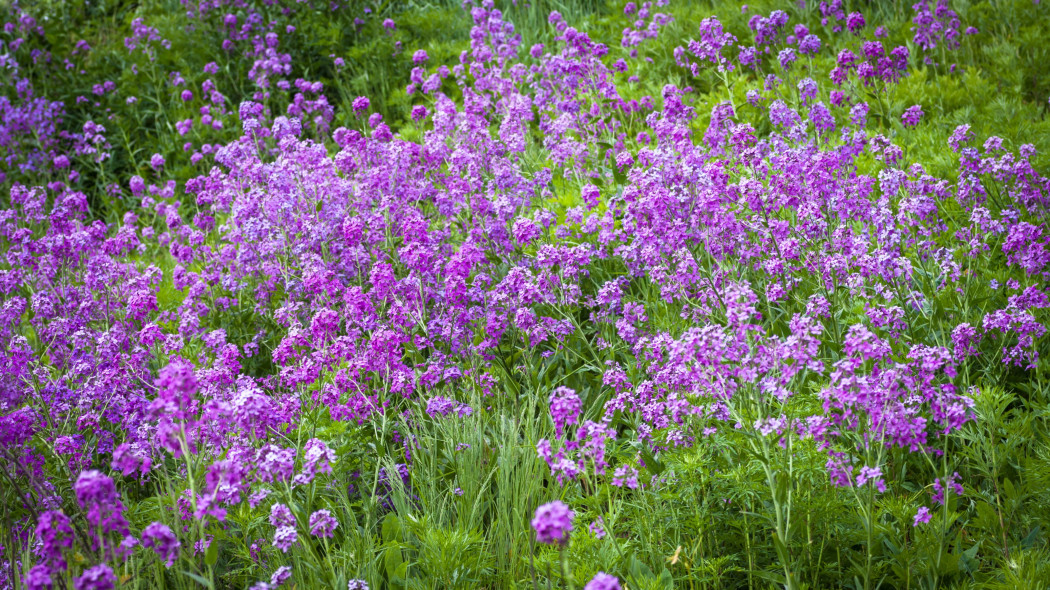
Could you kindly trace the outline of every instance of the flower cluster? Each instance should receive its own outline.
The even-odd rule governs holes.
[[[550,503],[542,505],[536,509],[535,515],[531,523],[533,528],[536,532],[536,540],[541,543],[550,544],[564,544],[568,542],[569,533],[573,530],[573,512],[563,503],[557,500]]]

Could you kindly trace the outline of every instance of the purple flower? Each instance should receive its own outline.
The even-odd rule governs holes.
[[[269,520],[272,526],[278,527],[295,525],[295,519],[287,505],[280,503],[272,505]]]
[[[565,387],[558,387],[552,393],[550,399],[550,413],[554,422],[557,435],[559,439],[563,436],[566,426],[576,424],[582,408],[582,403],[580,399],[572,389]]]
[[[309,522],[310,533],[315,536],[328,538],[332,537],[334,530],[338,526],[338,522],[331,514],[329,510],[321,509],[310,515]]]
[[[856,479],[857,485],[862,486],[870,481],[873,485],[880,493],[884,493],[886,489],[886,485],[882,475],[881,469],[876,467],[863,466],[860,471]]]
[[[100,564],[86,570],[83,574],[74,580],[74,590],[111,590],[117,582],[117,578],[110,567],[105,564]]]
[[[811,100],[815,99],[818,93],[818,86],[816,82],[810,78],[804,78],[798,82],[797,87],[801,99],[803,104],[808,104]]]
[[[598,572],[584,587],[584,590],[620,590],[621,586],[617,577],[602,572]]]
[[[193,92],[188,89],[182,91],[180,96],[182,101],[187,102],[193,99]]]
[[[58,511],[44,511],[40,516],[35,531],[36,537],[41,543],[41,556],[50,567],[55,570],[64,570],[66,566],[62,550],[70,548],[73,542],[74,534],[70,521],[67,516]]]
[[[151,167],[155,170],[158,170],[163,167],[165,163],[165,159],[159,153],[155,153],[151,158],[150,163]]]
[[[859,127],[863,127],[866,122],[869,109],[869,104],[862,102],[853,106],[850,111],[850,120]]]
[[[195,403],[194,398],[198,388],[198,384],[193,365],[181,358],[176,358],[159,372],[156,384],[158,391],[157,396],[151,404],[151,409],[157,416],[166,414],[178,419],[186,419],[190,417]]]
[[[46,588],[51,588],[53,583],[48,569],[45,565],[38,564],[29,569],[23,577],[23,582],[27,590],[43,590]]]
[[[945,487],[949,488],[956,496],[962,496],[964,492],[963,486],[959,482],[961,476],[955,471],[943,485],[940,478],[935,479],[933,486],[934,492],[932,495],[932,501],[938,505],[943,505],[945,501]]]
[[[931,520],[932,516],[931,511],[926,507],[924,506],[919,508],[913,520],[913,527],[917,527],[921,524],[927,523]]]
[[[538,507],[531,524],[536,532],[538,542],[548,544],[564,544],[568,542],[568,536],[572,529],[573,512],[563,503],[557,500]]]
[[[371,590],[368,584],[365,580],[355,579],[349,581],[347,590]]]
[[[125,535],[129,534],[128,525],[122,514],[124,509],[113,481],[110,477],[95,470],[81,472],[74,486],[75,495],[78,503],[85,511],[87,520],[92,526],[99,527],[106,532],[115,532]]]
[[[292,569],[288,566],[281,566],[271,575],[270,584],[270,588],[278,588],[292,576]]]
[[[814,55],[819,52],[821,45],[821,40],[816,34],[808,34],[800,40],[798,47],[800,53],[804,55]]]
[[[426,411],[428,415],[434,418],[439,416],[443,417],[448,415],[454,413],[461,417],[469,416],[473,413],[473,409],[469,405],[441,396],[435,396],[427,401]]]
[[[846,21],[847,28],[851,33],[856,34],[865,26],[866,22],[862,14],[855,12],[848,14]]]
[[[158,522],[153,522],[143,529],[141,537],[143,546],[147,548],[152,548],[161,559],[165,561],[166,566],[170,568],[178,557],[181,543],[170,528],[165,524]]]
[[[352,107],[354,111],[359,113],[363,111],[368,109],[370,105],[370,101],[367,97],[359,96],[352,101]]]
[[[286,481],[294,474],[295,449],[281,449],[275,445],[269,444],[259,450],[257,460],[258,475],[261,480],[272,483]]]
[[[596,538],[601,539],[607,535],[602,517],[599,517],[589,525],[588,529]]]
[[[129,182],[129,186],[131,190],[134,195],[138,195],[142,193],[145,188],[145,183],[142,177],[136,175],[131,178]]]
[[[285,553],[290,549],[292,545],[296,543],[298,538],[297,532],[294,526],[282,526],[276,530],[273,542],[272,541],[273,546]]]
[[[176,122],[176,130],[180,135],[184,135],[189,132],[193,125],[195,119],[190,118]]]
[[[929,0],[923,0],[911,6],[915,13],[912,20],[914,33],[913,42],[927,52],[934,49],[942,42],[947,49],[953,50],[959,47],[960,43],[959,34],[960,20],[957,13],[948,8],[946,0],[938,0],[934,9],[930,9]]]
[[[959,152],[962,144],[973,140],[974,136],[970,131],[971,126],[967,124],[963,124],[956,127],[949,139],[948,143],[954,152]]]
[[[334,451],[321,440],[315,438],[309,440],[304,447],[302,471],[292,480],[297,486],[311,483],[318,473],[332,474],[332,464],[336,462],[337,458]]]
[[[920,105],[914,105],[906,109],[902,116],[902,121],[905,127],[914,127],[918,125],[922,118],[924,113],[923,112]]]
[[[639,486],[637,469],[629,465],[621,465],[614,473],[614,477],[610,484],[617,487],[626,487],[630,489],[638,489]]]
[[[514,223],[512,230],[516,241],[523,245],[528,245],[541,235],[541,230],[532,219],[524,218],[518,218]]]
[[[414,52],[412,56],[412,62],[417,65],[424,63],[429,59],[428,55],[426,51],[421,49]]]

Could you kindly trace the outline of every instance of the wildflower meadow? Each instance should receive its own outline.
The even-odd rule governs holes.
[[[6,0],[0,11],[0,590],[225,589],[449,590],[458,589],[1047,589],[1050,585],[1050,4],[1036,0],[647,0]]]

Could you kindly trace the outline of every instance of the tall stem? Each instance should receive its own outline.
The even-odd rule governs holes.
[[[568,589],[573,590],[574,586],[568,564],[568,557],[566,547],[567,546],[563,545],[560,548],[560,562],[562,573],[562,575]]]

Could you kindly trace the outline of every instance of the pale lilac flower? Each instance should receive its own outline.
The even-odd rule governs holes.
[[[584,587],[584,590],[620,590],[621,586],[617,577],[599,571]]]

